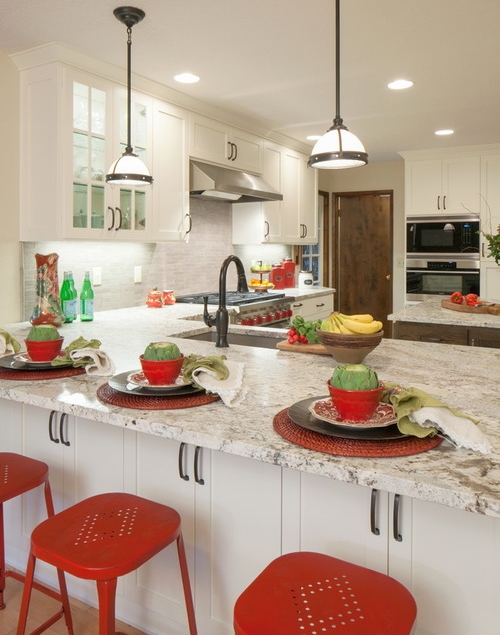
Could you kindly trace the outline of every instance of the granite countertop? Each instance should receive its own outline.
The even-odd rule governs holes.
[[[500,379],[500,350],[384,339],[365,361],[377,371],[380,379],[418,387],[438,397],[448,404],[478,419],[481,428],[492,444],[493,454],[486,456],[468,450],[456,449],[446,442],[431,451],[407,457],[370,459],[334,456],[300,447],[285,440],[273,430],[273,418],[281,410],[304,398],[326,396],[326,384],[336,364],[330,356],[283,352],[276,350],[239,346],[217,349],[212,343],[179,339],[183,336],[206,331],[205,324],[188,319],[200,311],[197,305],[176,304],[158,309],[139,307],[97,313],[93,322],[67,324],[60,328],[67,343],[81,335],[88,339],[97,338],[116,364],[116,373],[139,368],[138,357],[150,341],[168,338],[178,344],[184,354],[225,354],[228,359],[243,362],[248,393],[242,404],[235,408],[228,408],[220,401],[199,407],[170,411],[141,411],[106,405],[97,399],[96,390],[107,378],[84,375],[63,379],[34,381],[0,380],[0,397],[168,438],[368,487],[406,495],[477,513],[500,517],[500,398],[498,394]],[[231,326],[229,330],[260,332],[284,340],[285,330]],[[28,333],[29,322],[2,326],[20,340]]]
[[[493,328],[500,328],[500,315],[495,315],[487,313],[472,313],[457,311],[441,307],[441,297],[435,298],[414,304],[402,310],[389,315],[388,319],[394,321],[402,321],[451,325],[480,327]]]

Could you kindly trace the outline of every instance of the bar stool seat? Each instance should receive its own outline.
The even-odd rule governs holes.
[[[324,554],[309,552],[297,552],[278,557],[244,590],[235,603],[234,614],[235,635],[263,635],[267,633],[274,635],[322,635],[326,633],[341,633],[345,635],[409,635],[416,618],[416,605],[413,597],[404,586],[389,576],[374,571]]]
[[[197,634],[187,563],[181,530],[180,515],[172,508],[131,494],[121,493],[106,493],[87,498],[43,522],[34,529],[31,538],[31,546],[21,607],[17,635],[25,635],[31,587],[37,558],[79,578],[95,580],[97,585],[99,612],[99,635],[115,635],[115,601],[117,578],[136,569],[170,544],[176,540],[190,635]]]
[[[38,487],[44,485],[44,498],[48,517],[54,516],[54,508],[49,479],[49,469],[46,463],[37,460],[20,454],[7,452],[0,452],[0,609],[5,608],[4,595],[6,584],[6,578],[10,577],[24,582],[25,578],[24,574],[11,570],[6,569],[5,558],[4,516],[3,503]],[[59,593],[37,582],[33,582],[33,587],[51,597],[61,602],[61,607],[59,611],[45,621],[42,626],[44,630],[64,616],[69,632],[72,632],[71,616],[69,612],[69,602],[65,582],[62,573],[58,571],[61,592]]]

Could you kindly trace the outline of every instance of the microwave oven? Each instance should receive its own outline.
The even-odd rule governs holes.
[[[408,217],[406,225],[406,250],[408,256],[419,254],[439,254],[452,256],[470,254],[476,254],[479,259],[480,241],[479,231],[480,226],[478,217],[465,215],[461,216],[443,216],[428,217]]]

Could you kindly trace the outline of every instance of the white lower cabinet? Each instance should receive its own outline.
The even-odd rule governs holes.
[[[18,452],[45,462],[49,465],[49,475],[56,513],[82,499],[95,494],[110,491],[123,491],[123,468],[124,454],[123,441],[124,429],[69,415],[61,419],[62,414],[27,405],[15,404],[18,420],[9,422],[14,427],[22,431],[22,443]],[[35,526],[46,518],[46,511],[42,488],[37,488],[12,501],[15,524],[7,540],[7,559],[13,566],[25,569],[31,532]],[[82,600],[95,605],[96,601],[95,583],[68,577],[69,592]],[[37,576],[54,586],[57,586],[54,568],[37,562]],[[2,441],[1,450],[5,449]],[[4,407],[2,403],[2,420]]]
[[[187,445],[181,448],[179,442],[138,433],[134,441],[136,457],[135,474],[137,494],[158,501],[175,508],[181,515],[199,632],[205,635],[231,635],[233,606],[238,595],[267,564],[281,553],[281,468],[257,461]],[[186,618],[175,547],[166,550],[151,560],[127,580],[124,603],[119,612],[137,625],[137,616],[144,612],[148,631],[186,634]]]
[[[482,262],[481,265],[480,275],[481,277],[480,281],[481,297],[486,300],[500,302],[500,265],[498,265],[492,260],[489,262]]]
[[[470,635],[475,632],[484,635],[495,635],[500,632],[500,614],[497,607],[500,590],[500,571],[498,565],[500,549],[500,520],[406,497],[400,497],[396,523],[394,519],[395,495],[377,491],[374,503],[374,517],[371,523],[372,492],[369,488],[344,483],[300,472],[299,486],[295,488],[296,521],[298,525],[293,533],[297,539],[288,543],[289,548],[320,551],[391,575],[404,584],[414,595],[417,605],[417,619],[415,635]]]
[[[299,297],[292,303],[291,308],[293,313],[293,317],[300,316],[307,320],[314,321],[328,317],[333,310],[333,293],[323,295],[319,295],[312,298],[303,299]]]

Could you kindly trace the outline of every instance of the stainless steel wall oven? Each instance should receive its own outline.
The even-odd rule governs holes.
[[[406,301],[422,301],[435,296],[448,296],[455,291],[480,294],[479,220],[474,216],[462,216],[422,217],[407,218],[406,290]]]

